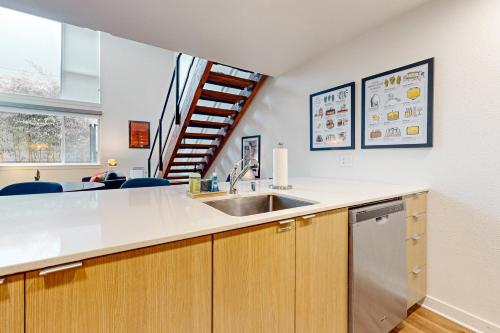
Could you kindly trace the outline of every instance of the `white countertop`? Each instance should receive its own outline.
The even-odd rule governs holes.
[[[284,191],[277,191],[268,189],[269,181],[258,181],[257,192],[250,192],[249,183],[243,182],[239,184],[240,196],[275,192],[287,196],[317,202],[313,205],[244,217],[229,216],[205,204],[199,199],[192,199],[185,193],[186,187],[180,186],[35,195],[0,197],[0,276],[23,272],[108,254],[194,237],[339,208],[352,206],[429,190],[424,186],[397,185],[316,178],[295,178],[289,180],[295,189]],[[222,190],[228,184],[220,184]]]

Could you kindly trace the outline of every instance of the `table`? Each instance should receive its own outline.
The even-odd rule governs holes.
[[[105,186],[103,183],[95,182],[58,182],[62,185],[63,189],[63,192],[69,192],[84,191],[95,190],[101,188]]]

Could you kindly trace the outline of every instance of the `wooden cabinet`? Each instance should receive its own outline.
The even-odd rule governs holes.
[[[298,218],[296,232],[296,332],[331,332],[343,333],[347,332],[348,313],[348,224],[347,208],[336,211],[317,214],[311,218]]]
[[[47,271],[37,271],[26,273],[26,332],[76,332],[211,332],[212,242],[212,235],[85,260],[80,267],[39,276]]]
[[[406,245],[407,259],[408,281],[408,296],[407,307],[409,308],[423,299],[426,295],[426,274],[427,238],[426,231],[427,193],[419,193],[404,197],[407,213],[407,236]]]
[[[20,333],[24,332],[24,274],[15,275],[4,277],[0,277],[0,333]]]
[[[295,290],[295,224],[293,220],[289,223],[270,223],[221,233],[214,235],[213,254],[213,332],[217,333],[234,332],[270,332],[277,332],[281,333],[294,332]]]
[[[214,274],[213,325],[215,333],[232,332],[336,332],[343,333],[347,332],[348,274],[348,231],[347,208],[285,221],[235,230],[214,235]]]
[[[426,271],[426,266],[417,269],[413,272],[408,273],[408,303],[407,307],[409,308],[411,307],[420,301],[425,297],[427,292]]]
[[[426,234],[427,222],[426,214],[425,213],[421,213],[406,218],[407,230],[407,235],[406,239],[409,239],[415,236]]]
[[[427,193],[423,192],[422,193],[418,193],[409,195],[404,197],[405,202],[406,206],[407,216],[414,216],[422,213],[426,213],[427,209],[426,210],[427,204]]]

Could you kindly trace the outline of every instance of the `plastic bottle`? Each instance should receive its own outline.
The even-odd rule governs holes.
[[[219,192],[218,182],[218,178],[216,172],[214,172],[211,179],[212,180],[211,191],[212,192]]]
[[[189,191],[192,193],[200,193],[201,189],[201,175],[198,173],[191,173],[189,177]]]

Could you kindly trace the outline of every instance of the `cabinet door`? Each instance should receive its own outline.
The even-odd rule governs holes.
[[[26,288],[26,332],[76,333],[87,332],[211,332],[211,268],[212,236],[206,236],[97,258],[84,261],[82,267],[40,276],[40,271],[27,273]]]
[[[281,333],[294,332],[295,280],[295,241],[294,224],[293,220],[288,224],[271,223],[222,233],[214,235],[214,258],[213,328],[215,333],[237,332],[266,333],[277,332]]]
[[[314,217],[297,218],[296,241],[296,332],[334,332],[343,333],[347,332],[348,312],[348,222],[347,208],[315,215]]]
[[[16,275],[0,278],[0,332],[11,333],[20,333],[24,331],[24,274]]]

